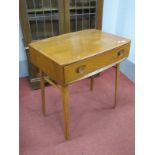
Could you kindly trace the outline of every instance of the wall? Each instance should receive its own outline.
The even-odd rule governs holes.
[[[19,24],[19,76],[22,77],[28,76],[28,71],[27,62],[26,53],[25,52],[23,43],[22,38],[23,38],[22,35],[21,27]]]
[[[135,31],[135,4],[134,0],[104,0],[104,4],[103,21],[103,25],[102,29],[103,31],[112,33],[126,37],[131,39],[131,45],[130,54],[127,60],[122,63],[121,66],[121,70],[128,78],[134,82],[135,80],[135,39],[134,35]]]

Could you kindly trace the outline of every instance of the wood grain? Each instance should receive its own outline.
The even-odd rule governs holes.
[[[92,72],[94,72],[99,69],[121,60],[128,57],[130,44],[130,40],[117,36],[111,34],[105,33],[99,30],[95,30],[89,29],[90,30],[85,30],[77,32],[66,34],[59,36],[41,40],[33,43],[29,44],[30,55],[31,63],[32,63],[39,68],[48,75],[55,81],[59,84],[64,85],[68,84],[81,78]]]
[[[65,139],[68,140],[69,138],[69,114],[68,99],[68,86],[64,86],[63,88],[62,86],[62,93],[63,101],[63,105],[64,119],[64,131]]]
[[[115,79],[115,90],[114,103],[114,109],[116,107],[118,99],[118,88],[119,80],[119,76],[120,70],[119,72],[120,68],[120,64],[119,62],[116,66],[116,71],[115,76],[116,74]]]
[[[115,49],[113,49],[107,52],[103,52],[102,54],[96,55],[89,58],[85,59],[81,61],[76,62],[66,66],[64,68],[65,83],[69,83],[78,79],[94,71],[109,65],[120,60],[124,58],[127,58],[129,53],[129,45],[127,44],[125,45],[124,45]],[[77,69],[81,66],[85,66],[85,68],[81,71],[83,72],[77,73]],[[123,49],[124,49],[124,54],[120,56],[118,56],[118,52]]]
[[[44,89],[45,85],[44,87],[45,84],[44,79],[44,75],[42,71],[40,69],[40,78],[41,78],[40,82],[41,92],[42,106],[42,110],[44,117],[46,113],[45,106],[45,87]]]
[[[64,25],[65,33],[71,32],[70,31],[70,23],[69,10],[70,12],[69,4],[69,0],[64,0]]]
[[[130,40],[125,38],[106,33],[99,30],[93,29],[87,29],[89,30],[84,30],[76,32],[66,34],[37,41],[28,45],[31,47],[36,50],[41,54],[44,55],[50,59],[63,66],[68,65],[75,62],[80,61],[93,56],[100,54],[118,47],[121,47],[122,45],[129,44]]]
[[[94,85],[94,81],[95,77],[92,76],[90,79],[90,90],[93,91]]]
[[[32,48],[32,47],[29,48],[30,52],[30,57],[31,63],[32,63],[40,69],[45,73],[50,76],[51,79],[55,81],[59,84],[63,85],[64,83],[63,70],[62,66],[59,65],[53,61],[53,60],[37,51],[37,50]]]
[[[64,8],[64,1],[62,0],[58,0],[58,6],[59,14],[60,20],[59,18],[60,25],[59,23],[60,27],[60,34],[64,34],[65,32],[65,21]]]
[[[27,14],[26,5],[26,1],[24,0],[19,0],[19,11],[20,19],[20,23],[22,27],[22,30],[25,47],[26,46],[31,42],[31,37],[29,24]]]
[[[100,30],[102,30],[102,21],[103,13],[103,9],[104,7],[103,6],[104,0],[98,0],[97,2],[97,6],[96,19],[96,28]]]

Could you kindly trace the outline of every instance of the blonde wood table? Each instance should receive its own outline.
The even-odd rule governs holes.
[[[32,64],[33,64],[40,69],[41,81],[42,110],[45,116],[45,101],[44,82],[46,81],[60,89],[62,92],[63,100],[64,122],[64,132],[66,140],[69,139],[69,119],[68,98],[68,86],[72,83],[86,78],[91,77],[90,88],[93,89],[93,83],[94,79],[93,76],[100,72],[113,66],[116,66],[115,94],[114,101],[114,107],[116,106],[118,89],[119,71],[120,62],[121,62],[127,58],[129,54],[130,40],[94,29],[88,29],[90,30],[85,30],[49,38],[34,42],[29,45],[30,59]]]

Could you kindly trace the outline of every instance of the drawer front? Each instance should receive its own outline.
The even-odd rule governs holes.
[[[78,62],[71,64],[67,66],[66,65],[64,69],[65,79],[65,83],[67,84],[82,78],[84,76],[99,69],[107,66],[121,60],[122,59],[127,58],[129,53],[129,48],[130,44],[127,44],[120,47],[103,53],[84,60],[82,60]]]

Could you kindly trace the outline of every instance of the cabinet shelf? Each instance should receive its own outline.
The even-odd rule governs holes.
[[[33,21],[37,20],[38,21],[51,20],[52,18],[52,21],[58,21],[59,20],[59,16],[57,15],[47,15],[45,16],[29,16],[29,21]]]
[[[45,12],[54,11],[58,11],[58,8],[40,8],[38,9],[28,9],[27,11],[28,13],[41,12]],[[76,10],[89,9],[94,9],[97,7],[93,6],[79,6],[75,7],[70,7],[70,10]]]
[[[97,7],[95,6],[78,6],[74,7],[70,7],[70,10],[76,10],[89,9],[95,9]]]
[[[58,8],[40,8],[38,9],[28,9],[27,11],[28,13],[39,12],[43,12],[44,10],[44,12],[48,11],[46,12],[51,11],[58,11]]]

